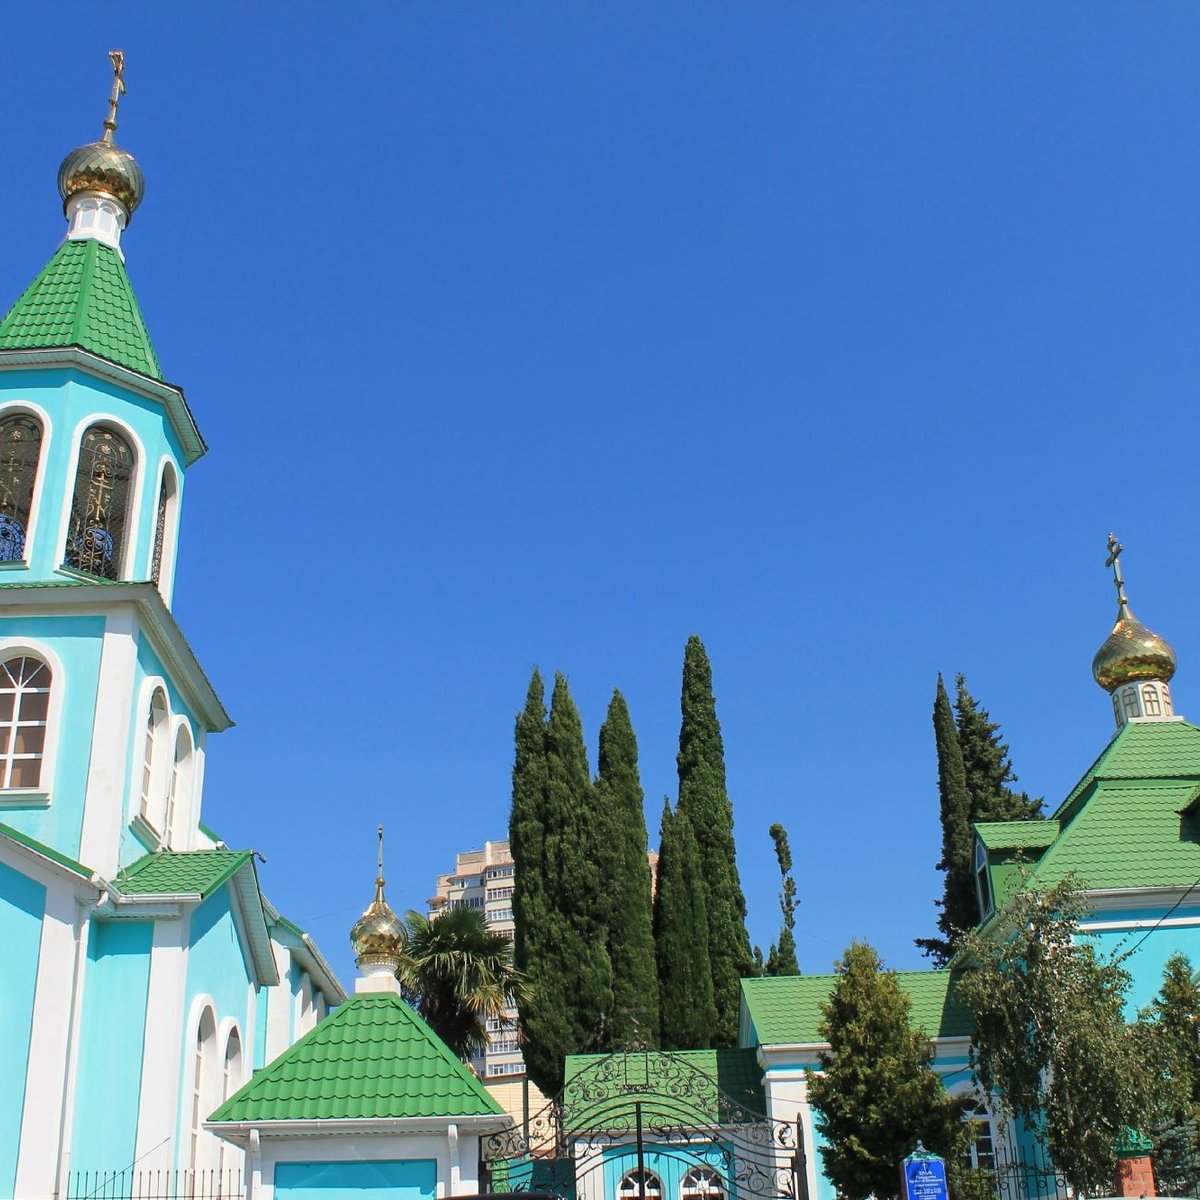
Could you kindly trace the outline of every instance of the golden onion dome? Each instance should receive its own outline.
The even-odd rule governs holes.
[[[103,139],[75,148],[64,159],[58,172],[58,188],[65,207],[72,197],[81,193],[98,193],[112,197],[122,204],[130,216],[145,194],[145,182],[142,170],[132,155],[109,140]]]
[[[1146,627],[1134,617],[1122,595],[1119,606],[1117,620],[1110,635],[1097,652],[1093,660],[1092,671],[1096,682],[1110,693],[1125,683],[1144,680],[1170,681],[1176,669],[1177,663],[1175,652],[1166,640]]]
[[[384,895],[384,880],[381,875],[376,881],[376,891],[375,898],[351,929],[350,939],[358,967],[374,964],[398,966],[407,937],[404,924],[387,902]]]

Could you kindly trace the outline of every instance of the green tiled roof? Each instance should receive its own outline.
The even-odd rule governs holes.
[[[219,1107],[209,1119],[215,1122],[256,1122],[499,1115],[503,1111],[476,1078],[400,997],[388,993],[364,993],[353,996]]]
[[[198,894],[205,898],[230,878],[239,868],[252,859],[252,851],[204,850],[187,852],[160,852],[144,855],[124,870],[113,883],[120,891],[127,895]]]
[[[1051,845],[1058,835],[1061,827],[1057,821],[1048,819],[1001,822],[978,823],[974,827],[985,848],[991,851],[1004,850],[1043,849]]]
[[[57,851],[51,847],[6,824],[0,823],[0,836],[6,837],[84,878],[90,878],[92,874],[91,870],[75,860]]]
[[[608,1055],[572,1055],[565,1058],[564,1115],[569,1129],[584,1130],[612,1123],[633,1111],[633,1104],[641,1102],[645,1119],[675,1123],[730,1124],[750,1122],[767,1112],[761,1072],[753,1048],[664,1052],[656,1051],[619,1053]]]
[[[115,250],[92,239],[75,241],[65,241],[0,322],[0,350],[77,346],[161,381],[163,375],[124,265]]]
[[[823,1041],[820,1029],[822,1018],[821,1006],[831,993],[838,975],[828,974],[747,979],[742,980],[743,993],[759,1044],[818,1043]],[[958,1001],[949,970],[895,972],[898,982],[911,1001],[910,1019],[932,1037],[951,1037],[968,1036],[972,1028],[970,1012]]]

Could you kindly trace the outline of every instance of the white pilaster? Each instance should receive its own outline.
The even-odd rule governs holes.
[[[106,878],[113,878],[118,871],[120,839],[124,823],[125,795],[128,784],[127,757],[137,653],[137,624],[133,605],[122,606],[108,615],[103,640],[79,858]]]
[[[136,1159],[141,1170],[167,1170],[175,1165],[175,1140],[180,1114],[180,1068],[184,1034],[183,1028],[186,993],[188,919],[156,919],[152,941],[136,1143]]]

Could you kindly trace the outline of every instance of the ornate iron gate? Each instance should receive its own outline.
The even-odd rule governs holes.
[[[697,1066],[688,1052],[630,1051],[584,1061],[570,1076],[562,1092],[525,1123],[484,1140],[482,1180],[489,1190],[504,1192],[552,1192],[566,1200],[806,1200],[803,1140],[794,1124],[772,1120],[746,1097],[724,1092],[715,1076]]]

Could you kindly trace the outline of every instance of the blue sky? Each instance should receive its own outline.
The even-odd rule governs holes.
[[[126,49],[129,87],[117,139],[143,163],[149,191],[124,240],[130,271],[168,378],[184,386],[213,451],[189,474],[175,612],[239,725],[209,744],[204,818],[232,843],[263,849],[265,889],[353,977],[345,930],[370,897],[376,821],[387,824],[392,902],[419,907],[457,851],[506,834],[514,721],[533,665],[567,672],[592,745],[613,686],[626,692],[638,735],[653,840],[663,793],[674,793],[680,659],[687,635],[700,633],[713,661],[751,934],[765,946],[777,929],[777,874],[766,827],[784,821],[797,859],[801,967],[824,971],[852,937],[868,937],[897,968],[921,965],[911,939],[932,932],[940,845],[930,710],[936,673],[961,671],[1009,737],[1022,785],[1056,803],[1110,737],[1113,717],[1089,665],[1115,614],[1103,539],[1118,530],[1134,610],[1178,649],[1177,708],[1200,718],[1197,509],[1200,13],[1194,4],[609,3],[266,5],[16,7],[6,14],[6,219],[0,305],[17,296],[63,235],[54,175],[62,154],[101,130],[111,44]]]

